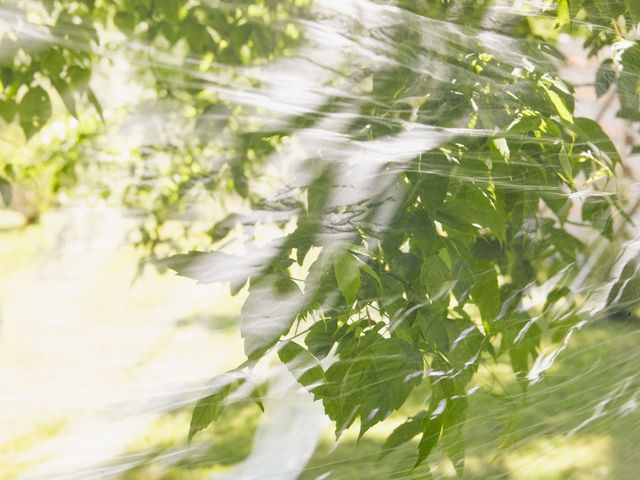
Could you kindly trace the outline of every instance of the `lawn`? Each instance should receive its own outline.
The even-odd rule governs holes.
[[[640,354],[640,330],[634,322],[620,323],[602,321],[587,327],[577,335],[542,382],[535,384],[524,397],[503,364],[484,369],[477,374],[475,383],[483,387],[474,394],[465,434],[467,453],[467,479],[497,478],[531,480],[576,479],[637,479],[636,464],[640,450],[640,414],[636,408],[640,388],[636,365]],[[131,451],[147,451],[145,464],[122,476],[128,479],[204,479],[245,457],[251,450],[252,435],[260,416],[258,408],[248,406],[229,410],[217,423],[201,436],[192,453],[183,454],[177,463],[166,462],[170,453],[182,450],[190,413],[183,410],[169,413],[154,423],[141,439],[130,446]],[[389,426],[376,429],[357,443],[355,431],[346,433],[337,449],[329,430],[300,478],[310,480],[319,478],[350,479],[428,478],[426,468],[410,469],[415,459],[415,443],[401,448],[381,460],[377,460]],[[453,468],[439,451],[432,457],[433,478],[455,478]],[[422,403],[425,392],[416,391],[409,403],[416,405]]]

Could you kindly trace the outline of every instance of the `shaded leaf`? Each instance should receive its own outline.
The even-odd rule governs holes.
[[[50,118],[52,113],[52,107],[48,93],[42,87],[36,87],[29,90],[23,97],[18,108],[20,119],[20,124],[24,132],[27,139],[29,139],[43,127]]]
[[[443,419],[443,433],[442,438],[443,446],[449,458],[453,464],[459,477],[463,477],[465,465],[465,444],[463,427],[467,412],[467,397],[457,397],[449,400]]]
[[[0,196],[3,201],[5,206],[10,206],[12,200],[13,192],[11,184],[9,181],[2,177],[0,177]]]
[[[466,229],[470,232],[476,233],[476,225],[489,228],[500,242],[504,243],[507,217],[503,205],[496,199],[492,199],[489,193],[485,192],[474,186],[470,186],[464,188],[455,196],[447,200],[438,215],[437,219],[443,223]]]
[[[104,116],[101,104],[96,96],[94,90],[88,87],[87,91],[88,99],[91,104],[92,104],[99,116],[102,121],[104,122]]]
[[[611,87],[615,83],[616,77],[616,73],[614,69],[612,60],[608,59],[603,62],[599,67],[596,73],[595,86],[596,95],[599,97],[603,96]]]
[[[419,170],[420,168],[420,181],[418,187],[418,192],[422,204],[431,215],[434,215],[446,199],[449,183],[449,176],[451,168],[448,160],[444,154],[440,153],[420,156]]]
[[[334,334],[337,327],[337,323],[335,319],[327,319],[329,320],[316,322],[310,329],[305,338],[305,343],[312,354],[317,357],[323,357],[328,354],[335,343]]]
[[[435,417],[427,418],[423,423],[423,434],[418,446],[418,455],[415,463],[414,468],[423,463],[437,444],[442,432],[442,416],[440,415]]]
[[[593,120],[582,117],[577,117],[573,129],[578,135],[580,140],[594,146],[597,150],[596,155],[604,154],[609,159],[612,166],[623,162],[615,146],[599,124]]]
[[[348,252],[338,257],[334,264],[334,271],[338,287],[346,302],[349,306],[353,305],[357,297],[361,282],[360,273],[360,261],[352,254]]]
[[[491,263],[483,264],[485,268],[477,273],[476,280],[471,290],[471,294],[475,303],[480,311],[481,318],[486,327],[494,322],[500,310],[501,300],[500,290],[498,285],[497,272]]]
[[[189,443],[196,433],[206,428],[220,416],[224,408],[224,402],[231,391],[231,384],[228,383],[216,388],[214,392],[205,397],[198,400],[191,417],[188,438]]]
[[[280,359],[287,367],[292,374],[301,385],[307,387],[314,387],[324,382],[325,378],[324,372],[317,360],[310,352],[298,344],[292,341],[288,341],[277,351]]]
[[[382,458],[399,446],[409,441],[422,432],[424,428],[424,423],[427,413],[426,411],[422,411],[394,429],[394,431],[387,437],[380,455],[380,460]]]
[[[613,216],[611,206],[608,199],[606,197],[596,196],[590,196],[584,201],[582,208],[582,219],[601,231],[606,237],[611,238],[613,233]]]
[[[13,100],[9,99],[0,100],[0,115],[6,123],[11,123],[15,117],[17,110],[17,105]]]
[[[358,416],[361,422],[360,437],[373,425],[385,419],[393,411],[401,407],[412,390],[422,380],[423,364],[421,354],[408,343],[397,338],[386,339],[378,334],[372,332],[359,339],[353,339],[354,345],[341,353],[341,359],[333,364],[326,372],[327,383],[317,388],[314,393],[321,399],[330,418],[336,422],[336,433],[338,437]]]
[[[450,283],[452,279],[451,271],[444,261],[437,255],[432,255],[424,258],[423,257],[420,274],[420,281],[426,293],[432,301],[445,297],[451,287]]]

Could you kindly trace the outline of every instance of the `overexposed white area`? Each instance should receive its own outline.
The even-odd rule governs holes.
[[[238,364],[242,359],[242,345],[236,330],[207,328],[200,319],[214,314],[233,317],[238,309],[221,287],[210,285],[197,287],[191,280],[169,274],[161,276],[150,267],[140,278],[135,279],[138,254],[123,240],[133,224],[114,210],[76,208],[45,215],[42,225],[0,233],[0,306],[2,314],[0,328],[0,445],[15,441],[46,424],[61,423],[57,434],[26,452],[0,453],[0,464],[7,468],[13,464],[37,463],[26,478],[91,478],[93,469],[123,453],[135,438],[142,435],[152,420],[165,410],[195,398],[207,379]]]

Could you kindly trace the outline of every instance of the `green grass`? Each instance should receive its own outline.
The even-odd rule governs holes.
[[[23,473],[40,462],[44,460],[43,456],[38,454],[28,453],[33,447],[39,445],[48,440],[53,438],[61,432],[66,424],[65,420],[59,418],[57,419],[50,419],[37,424],[24,433],[6,442],[0,444],[0,480],[8,480],[18,478]]]
[[[508,371],[500,365],[480,371],[475,381],[483,387],[472,396],[465,435],[467,462],[466,479],[497,478],[532,480],[577,479],[637,479],[636,465],[640,451],[640,413],[634,407],[634,395],[640,391],[640,380],[637,369],[640,352],[640,330],[632,323],[599,322],[578,333],[542,382],[532,386],[526,396],[522,395]],[[141,440],[131,445],[131,451],[146,451],[145,465],[121,477],[132,480],[161,479],[168,480],[209,478],[212,473],[223,471],[250,453],[252,436],[260,414],[253,405],[227,412],[216,424],[198,437],[198,444],[174,464],[161,466],[168,453],[182,450],[188,426],[189,412],[174,412],[157,421]],[[330,479],[361,479],[428,478],[426,465],[411,472],[417,444],[407,444],[378,462],[384,438],[398,419],[391,418],[388,425],[374,430],[357,443],[355,432],[347,432],[336,449],[329,431],[302,476],[302,480],[312,480],[330,472]],[[441,452],[435,452],[429,460],[435,478],[456,478],[453,468]],[[427,392],[416,391],[406,410],[419,406]],[[602,414],[598,416],[598,404],[602,405]]]

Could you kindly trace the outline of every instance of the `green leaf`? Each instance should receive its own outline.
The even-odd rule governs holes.
[[[541,123],[542,121],[540,117],[535,115],[522,115],[521,117],[513,121],[509,126],[507,131],[514,133],[525,134],[540,129]]]
[[[298,218],[296,230],[288,237],[287,241],[290,246],[296,249],[296,260],[300,266],[302,265],[306,256],[313,245],[316,236],[320,231],[320,223],[314,220],[308,215],[303,215]]]
[[[198,400],[191,417],[188,439],[189,443],[196,433],[206,428],[220,416],[224,408],[224,402],[231,391],[231,384],[229,383],[215,389],[214,392],[205,397]]]
[[[433,255],[423,258],[420,273],[420,281],[426,293],[433,302],[446,296],[451,287],[448,283],[452,281],[451,271],[444,261],[437,255]]]
[[[440,302],[437,304],[423,307],[417,314],[416,321],[421,332],[422,338],[433,348],[443,352],[449,351],[450,341],[447,314],[447,309],[448,303]]]
[[[420,353],[408,343],[402,340],[389,339],[376,345],[366,352],[371,356],[371,363],[365,372],[364,378],[363,399],[359,411],[360,423],[360,437],[370,428],[377,423],[385,419],[394,411],[402,406],[415,386],[422,382],[423,362]]]
[[[472,297],[480,312],[481,317],[486,329],[490,325],[494,323],[500,310],[501,300],[500,290],[498,284],[497,273],[492,263],[486,263],[483,270],[476,272],[476,280],[471,290]]]
[[[558,93],[548,87],[543,85],[544,90],[561,118],[566,121],[570,123],[574,123],[573,117],[571,113]]]
[[[442,153],[439,152],[434,154],[420,156],[419,165],[420,181],[418,187],[418,194],[420,197],[421,203],[426,209],[429,214],[433,216],[445,201],[449,186],[449,178],[451,167],[447,157]]]
[[[523,312],[514,312],[510,319],[511,323],[503,333],[503,337],[501,347],[502,351],[507,350],[510,358],[512,369],[523,392],[527,391],[529,384],[527,377],[529,372],[529,357],[535,360],[538,355],[538,350],[540,342],[540,328],[530,316]],[[546,303],[552,302],[565,295],[560,289],[549,293]],[[557,296],[555,300],[551,297]]]
[[[263,414],[265,410],[264,404],[262,399],[267,395],[268,385],[263,383],[261,384],[256,384],[254,388],[249,397],[258,407]]]
[[[626,8],[626,12],[630,17],[632,23],[636,24],[640,22],[640,0],[623,0]]]
[[[575,118],[575,125],[571,127],[578,137],[579,141],[592,145],[596,149],[595,154],[600,157],[604,154],[612,167],[623,162],[615,146],[599,124],[593,120],[582,117]]]
[[[582,208],[582,219],[587,222],[591,223],[594,227],[600,230],[606,237],[611,238],[613,231],[613,216],[610,203],[606,197],[596,196],[590,196],[584,201]]]
[[[46,53],[42,59],[41,63],[42,67],[52,79],[58,77],[63,70],[65,66],[65,60],[64,56],[60,50],[56,48],[53,48]]]
[[[544,307],[543,306],[543,311],[545,311],[552,305],[560,299],[565,297],[571,294],[571,290],[566,287],[561,287],[559,288],[554,288],[547,296]]]
[[[611,308],[614,312],[621,310],[631,311],[640,305],[640,267],[635,257],[627,262],[615,284],[612,286],[607,299],[607,306]]]
[[[571,21],[570,9],[568,0],[558,0],[557,5],[557,26],[563,26]]]
[[[132,12],[121,11],[115,14],[113,20],[116,27],[126,34],[132,33],[136,25],[136,21],[135,17]]]
[[[415,468],[424,462],[437,444],[441,436],[443,420],[441,414],[435,417],[427,418],[423,424],[423,434],[418,446],[418,455],[414,467]]]
[[[101,104],[96,96],[94,90],[88,87],[87,91],[88,99],[91,104],[92,104],[99,116],[102,121],[104,122],[104,116]]]
[[[0,115],[6,123],[11,123],[15,117],[17,110],[17,106],[15,102],[9,98],[5,100],[0,100]]]
[[[569,156],[563,146],[559,154],[559,162],[562,167],[567,179],[571,181],[573,180],[573,169],[571,161]]]
[[[74,93],[69,87],[68,85],[58,78],[59,79],[52,79],[52,83],[58,92],[65,106],[71,115],[77,118],[77,111],[75,102]]]
[[[452,339],[450,350],[446,352],[446,356],[451,366],[456,370],[455,379],[458,386],[466,385],[472,378],[477,368],[481,354],[485,348],[484,337],[476,325],[469,320],[456,322],[452,321],[446,322],[450,329],[449,334]],[[489,326],[485,330],[490,331]]]
[[[603,96],[611,87],[615,83],[616,77],[616,72],[613,67],[613,62],[609,59],[601,63],[596,73],[595,83],[595,87],[596,95],[599,97]]]
[[[302,386],[307,387],[311,387],[311,389],[325,382],[325,375],[317,359],[307,350],[298,344],[292,341],[287,341],[278,351],[279,358],[287,367],[291,373]]]
[[[442,438],[443,446],[449,458],[453,464],[459,477],[463,477],[465,465],[465,447],[463,427],[467,412],[467,398],[463,396],[449,399],[443,418],[443,433]]]
[[[504,243],[507,217],[503,204],[496,198],[491,198],[491,194],[471,185],[463,188],[455,195],[447,200],[437,216],[437,220],[446,225],[460,228],[474,234],[478,231],[476,225],[490,229],[500,243]]]
[[[28,140],[43,127],[50,118],[52,113],[52,107],[48,93],[42,87],[36,87],[29,90],[23,97],[18,108],[20,119],[20,124]]]
[[[411,345],[403,340],[396,338],[385,339],[378,334],[371,332],[360,338],[352,340],[353,345],[346,347],[340,353],[341,358],[326,371],[327,383],[318,387],[314,392],[323,402],[326,412],[336,423],[336,435],[338,436],[353,423],[356,418],[360,418],[360,437],[375,424],[385,419],[393,411],[401,407],[415,386],[421,382],[423,371],[423,362],[420,353]]]
[[[391,259],[391,270],[406,282],[413,283],[419,278],[421,262],[419,256],[411,252],[396,252]]]
[[[88,88],[91,75],[91,70],[75,65],[73,65],[67,69],[67,78],[71,88],[79,91],[83,91]]]
[[[328,354],[335,343],[334,334],[337,328],[337,324],[336,320],[332,318],[325,321],[318,321],[311,327],[305,338],[305,343],[312,354],[317,357],[323,357]]]
[[[380,278],[376,272],[372,269],[370,265],[356,257],[359,263],[358,264],[359,268],[370,276],[375,282],[380,290],[382,290],[382,284]]]
[[[568,3],[569,3],[570,15],[571,18],[575,17],[582,6],[584,2],[584,0],[569,0]]]
[[[504,137],[499,137],[489,140],[489,146],[491,150],[494,154],[494,158],[496,158],[508,163],[510,158],[510,150],[507,141]]]
[[[620,100],[621,108],[617,116],[637,121],[640,119],[640,92],[639,88],[640,82],[640,43],[636,42],[625,50],[621,57],[622,70],[618,82],[618,93]]]
[[[572,262],[576,262],[576,255],[578,251],[584,248],[584,244],[577,238],[566,231],[560,229],[547,227],[548,237],[551,243],[559,254],[566,260]]]
[[[386,440],[379,458],[381,459],[401,445],[408,442],[423,431],[424,427],[424,423],[427,413],[426,411],[421,411],[415,416],[409,419],[404,423],[395,428]]]
[[[323,214],[324,208],[328,200],[333,189],[333,171],[328,168],[321,172],[315,180],[309,185],[307,193],[308,214],[314,219],[318,218]]]
[[[351,253],[347,252],[337,258],[334,264],[334,272],[338,287],[348,306],[354,305],[359,290],[361,281],[360,274],[360,266],[361,262]]]
[[[10,206],[12,200],[13,192],[11,184],[9,181],[2,177],[0,177],[0,196],[3,201],[5,206]]]

